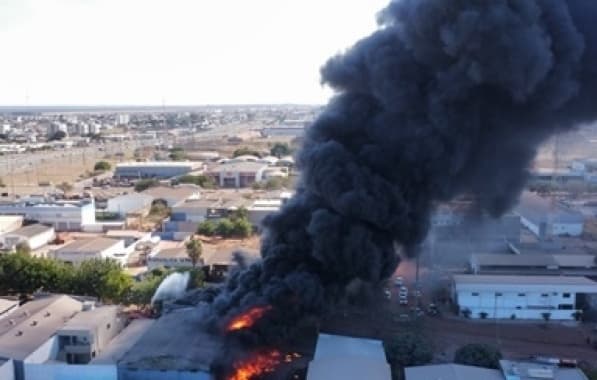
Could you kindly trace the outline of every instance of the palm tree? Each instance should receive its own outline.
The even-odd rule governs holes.
[[[191,239],[190,241],[186,243],[186,248],[187,254],[189,257],[192,263],[193,268],[195,268],[202,254],[202,244],[200,240],[196,239]]]

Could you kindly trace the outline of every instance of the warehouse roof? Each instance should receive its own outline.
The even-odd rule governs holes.
[[[552,200],[540,197],[539,195],[529,192],[525,192],[521,195],[519,204],[516,210],[521,216],[537,225],[548,222],[553,223],[584,223],[584,216],[579,212],[575,210],[565,208],[559,204],[553,204]]]
[[[501,371],[494,369],[489,369],[473,366],[454,364],[439,364],[437,365],[429,365],[423,366],[407,367],[404,369],[405,375],[405,380],[434,380],[438,379],[445,380],[470,380],[474,379],[493,380],[504,380]]]
[[[102,350],[100,354],[88,364],[113,364],[118,362],[138,341],[152,326],[155,321],[154,319],[137,319],[132,322]]]
[[[177,161],[175,162],[171,161],[148,161],[144,162],[134,162],[118,163],[115,168],[127,168],[134,167],[132,168],[143,167],[143,168],[150,167],[190,167],[188,166],[194,167],[201,164],[200,162],[186,161]]]
[[[16,235],[27,238],[31,238],[51,230],[54,228],[41,224],[32,224],[34,225],[25,226],[11,232],[7,233],[7,235]]]
[[[500,360],[500,365],[504,378],[508,380],[529,380],[540,379],[563,380],[585,380],[587,379],[580,369],[576,368],[563,368],[553,365],[547,365],[542,363],[524,362],[505,360]]]
[[[119,312],[121,308],[116,305],[105,305],[87,311],[83,311],[74,316],[74,317],[65,323],[63,327],[58,330],[71,330],[94,329],[104,322],[105,320],[110,318]]]
[[[156,199],[176,199],[179,201],[183,201],[188,199],[199,192],[202,189],[198,186],[194,185],[179,185],[171,187],[165,186],[159,186],[150,188],[144,191],[142,194],[150,195]]]
[[[122,241],[103,237],[96,237],[98,238],[76,240],[62,247],[55,252],[58,253],[74,252],[81,253],[93,253],[100,252],[112,247]]]
[[[209,169],[209,172],[257,172],[268,167],[268,164],[257,162],[252,162],[247,161],[243,162],[229,162],[217,165]]]
[[[597,282],[591,280],[587,278],[578,276],[521,276],[499,275],[454,275],[453,278],[457,291],[468,290],[509,291],[515,292],[521,290],[521,288],[547,292],[556,291],[560,291],[564,288],[572,292],[587,293],[597,293]]]
[[[499,254],[471,254],[471,263],[476,266],[483,267],[483,266],[494,267],[539,267],[551,269],[557,269],[561,267],[574,268],[592,268],[596,266],[594,255],[582,254],[523,254],[519,255],[509,254]]]

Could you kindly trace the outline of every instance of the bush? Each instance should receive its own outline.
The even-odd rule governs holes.
[[[137,182],[136,183],[134,188],[136,192],[141,192],[150,188],[153,187],[159,186],[159,181],[155,179],[144,179]]]
[[[286,156],[291,154],[291,150],[287,143],[275,143],[273,147],[270,150],[270,154],[279,158],[283,156]]]
[[[202,222],[198,225],[197,233],[202,235],[209,236],[213,236],[216,232],[217,226],[213,221],[209,220]]]
[[[234,226],[232,222],[228,219],[227,220],[226,218],[219,221],[216,228],[216,234],[225,237],[231,236],[232,235],[234,230]]]
[[[454,362],[458,364],[469,365],[495,369],[499,369],[499,361],[502,357],[501,353],[497,348],[484,344],[468,344],[461,347],[455,352]]]
[[[433,358],[433,349],[431,341],[425,336],[418,333],[410,332],[406,332],[398,335],[384,344],[387,358],[392,370],[393,378],[400,378],[404,367],[428,364]]]
[[[98,161],[94,166],[94,171],[108,171],[111,169],[111,165],[109,162],[105,161]]]
[[[179,147],[174,148],[170,150],[169,158],[173,161],[183,161],[187,159],[187,156],[183,149]]]
[[[235,220],[231,223],[233,224],[232,233],[234,236],[241,237],[245,238],[250,236],[252,232],[252,226],[250,222],[246,219],[244,218],[240,218]]]
[[[237,157],[245,155],[250,155],[258,157],[261,157],[261,153],[255,150],[251,149],[247,147],[241,147],[243,148],[236,149],[233,153],[233,157]]]

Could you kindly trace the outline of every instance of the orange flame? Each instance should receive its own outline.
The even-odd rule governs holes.
[[[248,310],[244,313],[236,317],[229,323],[227,327],[227,331],[234,331],[252,327],[265,313],[269,311],[273,307],[269,306],[257,306]]]
[[[276,366],[281,363],[281,355],[279,351],[271,350],[254,356],[239,362],[234,365],[235,372],[227,380],[255,380],[257,376],[267,373],[270,373],[274,371]]]

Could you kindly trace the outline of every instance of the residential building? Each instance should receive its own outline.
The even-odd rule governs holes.
[[[120,163],[116,165],[114,176],[115,178],[124,179],[140,179],[145,178],[168,179],[184,175],[202,167],[201,162],[191,162],[187,161],[183,162],[157,161],[152,162],[136,162]]]
[[[526,192],[521,196],[519,205],[515,211],[520,215],[522,224],[530,230],[535,235],[541,239],[544,239],[553,236],[578,236],[582,235],[584,228],[584,216],[579,211],[568,208],[547,198],[543,198],[536,194],[530,192]]]
[[[0,215],[20,215],[26,220],[32,221],[53,226],[56,231],[79,231],[87,225],[91,225],[95,224],[95,204],[93,198],[76,201],[60,201],[40,199],[32,200],[26,200],[13,203],[0,203]]]
[[[246,162],[228,162],[217,165],[208,169],[207,174],[209,176],[213,179],[216,184],[223,188],[235,188],[250,187],[254,182],[259,182],[265,179],[264,173],[268,167],[266,163],[244,161]]]
[[[376,340],[324,334],[319,334],[313,359],[308,366],[307,380],[360,380],[364,379],[377,380],[388,380],[392,379],[390,367],[387,361],[382,341]]]
[[[23,223],[23,216],[0,215],[0,234],[2,234],[13,231],[21,227]]]
[[[13,379],[18,380],[25,380],[24,367],[24,361],[58,331],[69,319],[82,310],[83,303],[67,295],[49,295],[47,296],[40,296],[32,301],[26,303],[6,318],[0,319],[0,374],[11,372],[4,366],[11,366],[13,371]],[[8,376],[1,379],[11,378]]]
[[[154,198],[149,194],[132,192],[128,194],[121,195],[108,199],[106,211],[112,213],[117,213],[122,218],[126,217],[127,214],[134,213],[147,214],[149,211]]]
[[[0,235],[0,249],[10,251],[14,250],[17,245],[24,242],[32,251],[42,247],[55,239],[56,237],[55,231],[53,227],[40,224],[34,224],[28,226],[22,227],[14,231]]]
[[[161,200],[165,201],[168,207],[173,207],[187,200],[196,200],[201,198],[201,187],[194,185],[186,184],[184,185],[179,185],[170,187],[166,186],[159,186],[150,188],[141,193],[152,197],[156,200]]]
[[[489,369],[480,367],[456,364],[439,364],[435,365],[431,365],[408,367],[404,368],[405,380],[484,380],[505,380],[500,371],[495,369]],[[507,379],[511,380],[515,379]]]
[[[581,308],[578,295],[588,295],[597,294],[597,283],[584,277],[560,276],[517,276],[495,275],[454,275],[452,288],[453,298],[461,313],[468,313],[471,319],[486,318],[542,320],[545,313],[549,313],[549,319],[556,320],[575,320],[575,315]]]
[[[127,262],[127,258],[124,240],[119,240],[101,237],[75,240],[58,249],[53,252],[53,257],[58,260],[73,264],[79,264],[85,260],[96,259],[114,259],[124,266]]]

